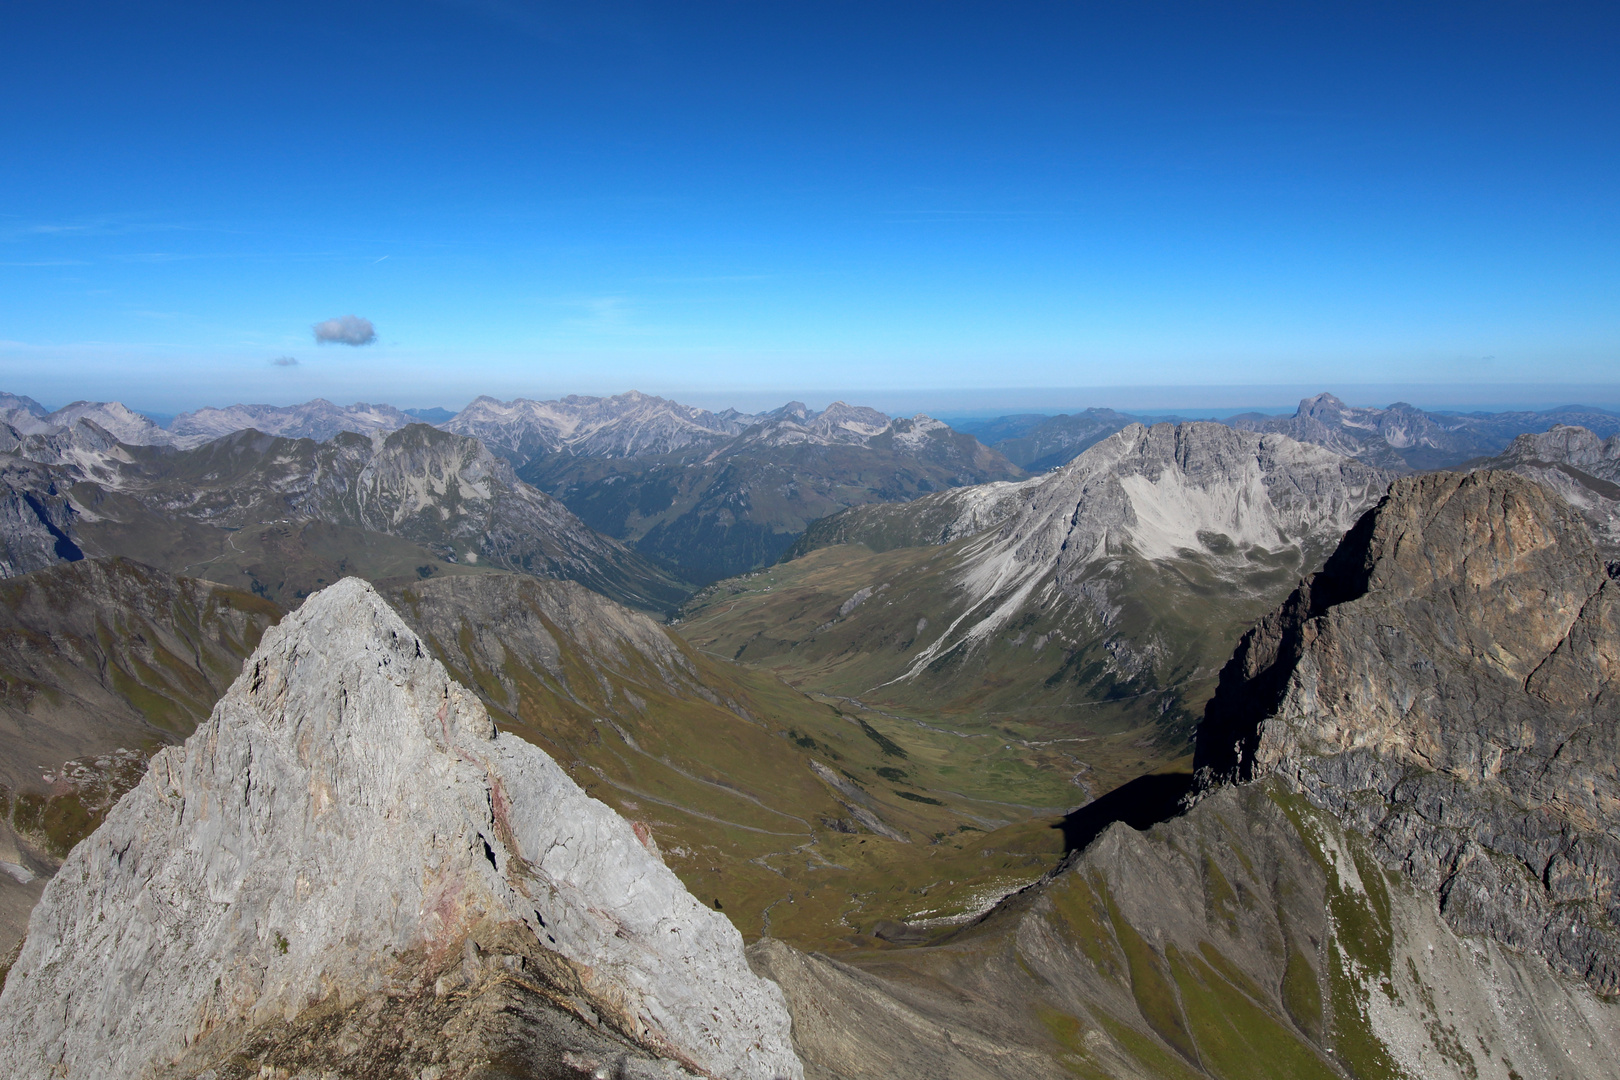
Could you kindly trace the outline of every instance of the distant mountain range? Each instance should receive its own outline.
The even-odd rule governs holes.
[[[131,445],[174,445],[185,449],[248,427],[270,434],[324,440],[341,431],[385,433],[418,421],[477,438],[519,469],[535,458],[558,453],[592,457],[658,456],[695,445],[719,445],[753,427],[786,422],[797,429],[788,438],[859,444],[881,433],[892,419],[877,410],[836,402],[819,413],[796,401],[765,413],[715,412],[632,391],[607,397],[571,396],[555,400],[478,398],[459,412],[438,408],[399,409],[387,404],[336,405],[321,398],[291,406],[249,405],[204,408],[175,416],[166,428],[117,402],[78,401],[53,411],[26,396],[0,392],[0,420],[30,435],[88,418]],[[1329,392],[1302,399],[1294,415],[1238,414],[1220,422],[1242,429],[1286,434],[1397,471],[1444,468],[1503,451],[1519,434],[1544,432],[1554,424],[1581,426],[1604,438],[1620,432],[1620,413],[1577,404],[1548,410],[1461,413],[1429,411],[1401,402],[1382,408],[1350,406]],[[1090,408],[1074,414],[1020,414],[955,423],[954,428],[999,451],[1019,468],[1038,473],[1065,463],[1093,444],[1134,422],[1180,421],[1184,417],[1135,414],[1107,408]]]
[[[201,572],[287,604],[351,572],[379,580],[472,572],[491,566],[542,576],[577,579],[610,596],[643,609],[668,610],[690,591],[684,584],[615,540],[594,532],[556,500],[522,481],[478,441],[417,423],[374,438],[345,431],[322,443],[241,430],[192,449],[123,443],[86,416],[69,427],[31,436],[0,425],[0,564],[17,573],[90,555],[127,555],[174,572]]]
[[[1303,399],[1293,415],[1241,414],[1220,421],[1238,429],[1285,434],[1298,441],[1316,444],[1396,473],[1455,467],[1471,460],[1500,453],[1520,434],[1544,432],[1556,424],[1581,426],[1604,438],[1620,431],[1620,414],[1592,407],[1570,406],[1549,410],[1490,413],[1430,412],[1399,402],[1382,409],[1349,406],[1329,392]],[[957,422],[959,426],[1031,473],[1044,471],[1063,464],[1130,423],[1180,419],[1175,417],[1146,417],[1096,408],[1069,415],[1020,414],[973,422]]]
[[[552,401],[478,399],[455,415],[443,409],[408,410],[364,403],[343,407],[320,399],[296,406],[239,405],[180,414],[166,428],[116,402],[80,402],[49,412],[32,399],[0,393],[0,420],[19,437],[57,437],[85,420],[121,444],[190,450],[246,430],[324,443],[345,432],[378,439],[414,423],[430,423],[452,434],[476,439],[527,481],[555,496],[598,531],[634,546],[688,580],[704,583],[774,561],[811,521],[853,504],[909,498],[951,486],[1022,477],[1024,472],[972,438],[928,417],[894,418],[872,409],[837,402],[818,412],[797,401],[767,413],[713,412],[632,391],[611,397],[572,396]]]
[[[558,497],[595,529],[634,544],[639,551],[674,565],[687,579],[702,584],[772,563],[793,544],[811,522],[849,506],[910,499],[946,488],[1023,477],[1024,472],[974,439],[928,417],[896,418],[837,402],[819,414],[794,403],[732,437],[659,454],[627,457],[556,454],[534,459],[518,471],[523,478]]]
[[[345,432],[376,439],[418,422],[477,440],[512,467],[517,477],[558,499],[587,525],[662,564],[674,575],[700,585],[774,563],[813,522],[851,506],[908,500],[950,488],[1021,478],[1062,466],[1141,418],[1107,408],[1054,416],[1023,414],[964,424],[961,431],[930,417],[893,418],[877,410],[836,402],[818,412],[797,401],[765,413],[705,410],[653,395],[631,392],[607,397],[573,396],[547,401],[480,397],[459,412],[364,403],[342,406],[320,399],[294,406],[240,405],[182,413],[164,427],[116,402],[76,402],[51,412],[28,397],[0,393],[0,420],[22,437],[54,435],[86,420],[121,444],[189,450],[245,430],[323,443]],[[1329,393],[1305,399],[1292,416],[1240,415],[1223,422],[1229,428],[1280,435],[1362,461],[1390,474],[1460,466],[1505,453],[1518,435],[1542,435],[1555,425],[1579,425],[1602,439],[1620,432],[1620,414],[1584,407],[1488,414],[1431,413],[1399,402],[1386,409],[1351,407]]]

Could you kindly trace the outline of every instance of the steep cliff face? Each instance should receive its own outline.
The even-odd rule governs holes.
[[[1070,816],[1081,846],[1059,869],[972,926],[921,947],[825,959],[762,941],[750,956],[784,987],[809,1076],[820,1078],[1161,1077],[1279,1078],[1617,1077],[1620,1011],[1614,996],[1615,834],[1620,627],[1612,578],[1577,514],[1541,486],[1509,473],[1407,477],[1357,523],[1320,571],[1241,641],[1198,736],[1201,789],[1185,811],[1140,832],[1111,817],[1103,800]]]
[[[84,557],[75,533],[78,510],[72,504],[61,478],[39,464],[0,454],[0,577],[12,577],[65,561],[71,561]]]
[[[42,887],[70,849],[98,825],[110,807],[138,781],[151,754],[188,736],[240,672],[241,663],[281,612],[263,599],[209,583],[170,575],[128,560],[91,558],[65,563],[0,582],[0,959],[0,967],[8,965]]]
[[[0,995],[0,1072],[15,1076],[262,1075],[259,1068],[344,1067],[436,1075],[657,1075],[681,1070],[722,1077],[801,1076],[779,990],[748,971],[737,931],[690,896],[626,821],[583,793],[540,749],[495,730],[479,699],[452,681],[422,643],[368,585],[351,578],[316,595],[266,636],[234,685],[186,745],[159,753],[144,779],[70,856],[35,910],[25,946]]]
[[[1620,588],[1578,515],[1543,487],[1509,473],[1485,472],[1404,478],[1349,534],[1327,565],[1242,640],[1200,729],[1196,763],[1206,781],[1280,776],[1372,840],[1381,860],[1433,893],[1451,926],[1539,954],[1604,993],[1620,991],[1620,840]]]

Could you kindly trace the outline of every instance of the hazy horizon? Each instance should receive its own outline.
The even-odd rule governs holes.
[[[608,397],[636,391],[716,412],[731,408],[746,413],[763,413],[797,400],[818,411],[837,401],[874,408],[896,417],[924,413],[943,420],[974,421],[1019,414],[1054,415],[1102,407],[1145,417],[1170,416],[1223,419],[1246,412],[1292,414],[1303,399],[1329,392],[1350,406],[1384,408],[1399,401],[1431,412],[1482,413],[1549,410],[1571,406],[1620,411],[1620,384],[1582,386],[1532,385],[1509,386],[1367,385],[1334,386],[1100,387],[895,390],[814,390],[662,392],[629,386],[613,392],[578,394],[582,397]],[[0,391],[31,397],[52,411],[77,401],[115,400],[165,426],[177,415],[203,408],[246,404],[287,407],[323,397],[268,401],[199,400],[183,407],[162,409],[112,396],[78,395],[70,399],[49,400],[14,386],[0,386]],[[422,402],[363,395],[355,399],[324,398],[341,407],[361,403],[409,409],[443,408],[454,414],[475,399]],[[504,396],[553,401],[571,394],[541,392]]]

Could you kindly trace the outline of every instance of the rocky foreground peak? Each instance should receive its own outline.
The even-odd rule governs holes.
[[[211,716],[184,745],[160,752],[143,781],[70,856],[34,911],[26,943],[0,997],[0,1074],[17,1077],[253,1075],[264,1065],[338,1067],[352,1056],[372,1072],[389,1062],[410,1075],[467,1076],[468,1061],[499,1062],[509,1075],[699,1075],[739,1077],[802,1077],[780,989],[749,972],[738,931],[691,896],[626,820],[585,794],[543,751],[495,728],[479,699],[458,684],[371,587],[352,577],[317,594],[267,635]]]
[[[1434,893],[1452,927],[1533,951],[1607,995],[1620,989],[1620,735],[1620,581],[1599,556],[1582,518],[1546,488],[1511,473],[1478,472],[1405,477],[1352,529],[1325,567],[1242,639],[1200,728],[1195,762],[1206,782],[1280,776],[1372,839],[1382,859]]]

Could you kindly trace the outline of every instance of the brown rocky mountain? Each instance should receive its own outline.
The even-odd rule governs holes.
[[[1226,671],[1200,734],[1197,765],[1208,780],[1281,777],[1370,839],[1379,858],[1434,895],[1450,925],[1536,953],[1605,994],[1620,992],[1620,841],[1620,582],[1597,554],[1582,519],[1546,488],[1508,473],[1433,474],[1404,480],[1353,530],[1325,567],[1244,638]]]
[[[784,986],[808,1077],[1214,1077],[1495,1078],[1619,1076],[1620,1004],[1615,1003],[1615,842],[1619,631],[1613,579],[1576,513],[1543,488],[1515,475],[1485,472],[1404,478],[1348,535],[1325,566],[1241,641],[1198,736],[1199,791],[1178,813],[1176,783],[1149,777],[1070,815],[1075,852],[1057,871],[972,926],[909,948],[817,958],[767,940],[752,947],[754,963]]]
[[[1469,468],[1509,470],[1527,476],[1558,494],[1585,518],[1597,543],[1610,556],[1620,555],[1620,435],[1612,435],[1605,439],[1582,427],[1556,424],[1544,433],[1522,435],[1495,457],[1469,463]]]

